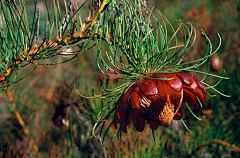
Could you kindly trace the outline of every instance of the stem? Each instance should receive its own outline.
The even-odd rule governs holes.
[[[24,50],[23,51],[22,55],[19,56],[14,63],[13,63],[1,74],[0,75],[0,84],[4,85],[5,84],[8,82],[5,82],[10,75],[16,67],[24,61],[36,60],[33,57],[45,51],[52,50],[50,49],[57,48],[63,44],[71,43],[71,41],[77,40],[81,42],[81,40],[91,38],[92,40],[95,38],[103,37],[105,35],[103,35],[99,33],[89,33],[94,25],[95,25],[100,14],[104,9],[107,4],[107,0],[103,0],[96,14],[86,29],[80,33],[78,32],[76,32],[72,34],[66,35],[64,38],[60,37],[53,41],[44,41],[38,46],[29,50],[28,49]],[[110,42],[112,39],[112,35],[111,35],[107,33],[105,37],[109,38]],[[84,26],[85,26],[87,22],[85,22],[81,25]],[[0,88],[2,87],[4,86],[0,86]]]
[[[100,14],[103,10],[106,5],[108,0],[103,0],[96,14],[92,20],[90,24],[86,29],[84,32],[86,32],[92,29],[92,28],[95,24]]]
[[[34,151],[36,152],[37,156],[37,157],[41,157],[41,155],[39,151],[39,149],[37,145],[31,136],[29,131],[26,126],[24,121],[21,116],[21,115],[18,110],[15,103],[10,90],[8,87],[7,92],[7,94],[9,101],[10,102],[13,109],[16,117],[23,130],[24,133],[30,141],[32,143]]]
[[[202,148],[215,143],[216,144],[220,144],[220,145],[228,147],[238,152],[240,152],[240,147],[237,146],[229,143],[225,141],[218,139],[212,139],[214,140],[210,140],[206,141],[200,145],[194,150],[193,150],[189,156],[188,156],[189,158],[194,155],[195,155],[197,151],[198,151]]]

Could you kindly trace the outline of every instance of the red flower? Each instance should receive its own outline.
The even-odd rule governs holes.
[[[140,132],[144,130],[145,124],[147,120],[147,122],[153,130],[157,130],[158,126],[169,125],[173,119],[179,120],[182,116],[182,111],[181,106],[183,102],[187,102],[192,108],[196,108],[199,106],[198,97],[202,105],[204,103],[206,90],[203,84],[197,79],[184,73],[185,72],[181,72],[173,74],[156,74],[149,76],[152,78],[157,78],[155,79],[151,79],[143,78],[136,82],[128,89],[126,93],[121,96],[116,104],[117,109],[114,115],[114,125],[117,129],[117,124],[120,123],[120,128],[123,132],[127,133],[127,126],[132,118],[135,128]],[[159,80],[161,79],[168,79],[166,80]]]

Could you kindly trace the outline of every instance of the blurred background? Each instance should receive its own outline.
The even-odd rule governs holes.
[[[96,62],[96,49],[94,48],[87,51],[69,62],[63,64],[44,66],[38,66],[32,74],[23,80],[17,83],[12,85],[6,90],[0,93],[0,157],[36,157],[40,155],[53,158],[60,157],[163,157],[240,157],[240,74],[239,68],[240,66],[240,0],[194,0],[190,1],[186,0],[148,0],[149,9],[154,6],[162,12],[175,28],[179,26],[176,20],[180,19],[184,22],[190,21],[196,29],[197,33],[197,38],[194,46],[187,55],[186,60],[194,58],[198,58],[200,54],[204,54],[205,50],[206,42],[201,33],[202,28],[213,43],[213,48],[216,48],[219,42],[217,33],[220,33],[222,40],[222,44],[219,50],[210,60],[210,72],[219,75],[226,71],[225,76],[229,76],[231,79],[222,81],[217,87],[218,91],[232,96],[229,98],[219,95],[212,98],[207,96],[203,109],[197,109],[193,112],[203,120],[196,120],[187,110],[184,115],[184,119],[188,127],[192,131],[187,131],[180,121],[174,121],[167,127],[161,127],[156,130],[154,134],[156,142],[154,141],[151,129],[147,127],[142,133],[137,132],[131,124],[127,134],[121,134],[121,140],[119,140],[117,135],[118,131],[110,126],[106,134],[103,146],[99,142],[99,128],[96,132],[96,137],[92,136],[92,129],[97,119],[98,112],[109,101],[101,99],[86,99],[79,96],[73,88],[74,84],[80,93],[90,97],[92,88],[98,86],[100,72],[97,67]],[[16,73],[21,74],[29,72],[35,65],[29,65],[21,69]],[[44,16],[46,9],[44,3],[38,1],[38,6],[42,12],[43,24],[44,26]],[[33,2],[29,0],[25,2],[28,6],[29,14],[33,13]],[[69,57],[65,56],[59,56],[48,62],[56,61],[60,62]],[[112,120],[108,120],[102,130],[106,131]],[[218,82],[211,78],[207,78],[209,83],[213,83]],[[206,71],[206,67],[198,68]],[[86,5],[85,11],[87,12],[88,6]],[[116,82],[110,81],[110,85]]]

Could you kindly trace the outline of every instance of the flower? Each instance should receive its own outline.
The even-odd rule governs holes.
[[[127,132],[127,127],[132,119],[135,128],[140,132],[144,130],[146,123],[149,124],[151,129],[155,130],[160,126],[166,126],[170,124],[174,118],[176,120],[182,119],[183,113],[182,104],[185,103],[187,107],[195,118],[200,119],[190,110],[202,106],[205,100],[206,88],[224,96],[230,97],[218,91],[215,87],[224,79],[228,79],[228,77],[224,77],[225,72],[220,76],[209,73],[209,69],[205,70],[199,68],[206,63],[219,50],[221,43],[221,38],[219,33],[219,44],[214,51],[213,46],[209,38],[203,30],[201,30],[207,44],[206,52],[198,54],[199,58],[186,60],[189,58],[188,53],[192,48],[197,37],[197,32],[190,22],[184,23],[179,20],[179,25],[176,29],[158,9],[152,7],[151,12],[140,0],[133,3],[124,0],[115,5],[119,7],[113,7],[107,17],[109,23],[100,24],[103,35],[97,42],[97,64],[99,69],[105,74],[99,77],[101,93],[99,96],[92,92],[92,98],[109,98],[98,114],[98,118],[93,129],[93,134],[101,124],[100,136],[105,137],[106,133],[112,124],[117,128],[119,127],[119,131]],[[204,75],[201,81],[183,72],[183,71],[196,73]],[[111,115],[115,115],[113,120],[102,136],[102,131],[104,131],[104,125]],[[211,85],[207,82],[208,76],[219,79],[215,84]],[[113,35],[110,40],[106,34],[107,32]],[[103,47],[102,42],[106,42],[109,47]],[[114,85],[114,79],[122,80]],[[113,72],[116,77],[111,76],[108,72]],[[209,93],[206,93],[211,97],[216,96]],[[116,103],[115,98],[120,96]],[[112,79],[112,83],[107,84]],[[125,13],[123,14],[115,14],[117,13]]]
[[[116,110],[114,116],[114,125],[117,129],[117,124],[120,123],[120,128],[123,132],[127,133],[127,126],[132,118],[135,128],[140,132],[144,130],[146,121],[149,124],[151,129],[156,130],[160,126],[165,126],[170,124],[173,119],[178,120],[182,118],[183,113],[181,107],[182,103],[185,102],[189,104],[193,108],[197,108],[199,105],[204,103],[206,90],[203,84],[197,79],[183,72],[177,72],[179,73],[165,74],[154,74],[146,78],[140,79],[133,84],[129,87],[125,94],[120,97],[116,104]]]

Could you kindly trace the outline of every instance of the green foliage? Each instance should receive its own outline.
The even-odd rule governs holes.
[[[91,18],[91,14],[83,23],[79,17],[79,13],[83,6],[86,2],[81,5],[74,5],[70,2],[69,4],[64,0],[60,3],[64,4],[63,12],[58,1],[53,0],[51,5],[47,4],[50,2],[45,1],[47,12],[46,20],[42,23],[46,25],[40,25],[40,11],[37,7],[37,0],[35,2],[33,15],[27,15],[26,4],[23,0],[17,1],[1,1],[1,7],[0,11],[1,21],[1,34],[0,39],[2,44],[0,46],[1,54],[0,67],[2,90],[11,84],[19,81],[32,73],[35,68],[39,65],[53,65],[60,64],[55,62],[49,63],[42,63],[42,59],[52,58],[58,55],[65,55],[64,52],[72,47],[77,46],[80,50],[73,52],[68,52],[71,58],[61,62],[64,63],[71,60],[77,56],[79,52],[86,50],[89,42],[87,41],[93,38],[85,31],[89,31],[85,24]],[[11,82],[11,76],[13,71],[25,66],[29,64],[33,64],[36,65],[33,70],[20,77],[16,76]],[[45,31],[39,34],[40,29]]]
[[[8,95],[3,91],[0,96],[0,157],[8,157],[39,156],[33,146],[36,144],[39,150],[40,156],[47,157],[203,157],[239,157],[239,126],[240,112],[238,107],[240,103],[239,89],[240,85],[238,69],[240,61],[239,47],[239,4],[234,1],[193,1],[186,3],[177,0],[156,2],[155,8],[148,8],[139,1],[134,2],[126,1],[100,1],[85,3],[73,3],[59,0],[45,1],[46,13],[38,12],[37,2],[31,6],[29,2],[17,1],[1,1],[0,8],[0,56],[1,86],[2,90],[11,84],[20,81],[9,87],[13,94],[13,100],[31,135],[27,135],[19,121],[12,103],[8,101]],[[126,88],[140,78],[145,77],[153,73],[167,73],[178,72],[184,70],[201,77],[210,94],[202,108],[188,111],[188,105],[184,106],[186,112],[183,119],[190,132],[186,130],[181,121],[174,121],[169,127],[159,127],[154,133],[154,139],[151,130],[148,126],[142,133],[137,132],[131,123],[126,134],[121,134],[111,125],[113,118],[111,114],[115,109],[115,103],[119,96],[125,92]],[[213,56],[217,54],[223,64],[216,70],[212,69]],[[115,77],[108,76],[107,71],[120,75],[120,80],[117,84],[113,82]],[[100,87],[97,81],[99,71],[105,74]],[[102,11],[98,13],[101,4],[105,4]],[[226,94],[230,94],[232,98],[225,98]],[[88,98],[79,96],[76,92],[83,96],[91,96]],[[67,52],[71,48],[70,55],[66,56]],[[186,24],[180,21],[191,21]],[[98,21],[93,22],[96,16]],[[65,63],[60,66],[56,63]],[[32,9],[33,13],[28,12]]]
[[[99,117],[94,127],[93,132],[94,134],[97,127],[102,123],[102,129],[105,124],[104,121],[109,118],[116,108],[116,98],[125,93],[132,84],[141,78],[150,78],[149,76],[155,73],[163,74],[168,73],[174,73],[182,71],[186,71],[198,73],[205,75],[201,81],[206,87],[206,89],[210,89],[226,97],[230,97],[218,91],[215,87],[224,79],[228,79],[228,77],[224,77],[225,71],[222,76],[209,73],[209,69],[203,71],[195,70],[205,63],[209,62],[209,58],[215,54],[220,47],[221,43],[220,35],[218,34],[220,41],[216,49],[214,50],[211,42],[204,31],[202,29],[201,31],[207,43],[206,50],[202,57],[198,59],[183,62],[185,58],[193,46],[196,39],[196,30],[189,21],[186,25],[179,20],[179,26],[175,29],[162,13],[154,7],[151,10],[147,8],[143,1],[133,1],[124,0],[117,3],[112,2],[109,6],[110,10],[106,11],[104,16],[100,17],[98,28],[99,32],[104,35],[111,34],[113,37],[104,36],[97,41],[97,49],[98,53],[97,58],[97,63],[100,70],[107,76],[109,71],[118,75],[118,78],[123,79],[122,84],[112,88],[106,88],[103,83],[101,87],[103,93],[100,95],[93,93],[93,97],[110,98],[110,102],[99,112]],[[210,86],[206,81],[207,76],[211,76],[220,80]],[[103,42],[107,43],[109,49],[102,49]],[[198,117],[188,108],[193,116]],[[214,96],[208,92],[209,96]],[[106,133],[102,134],[104,138]],[[177,44],[182,41],[181,45]]]

